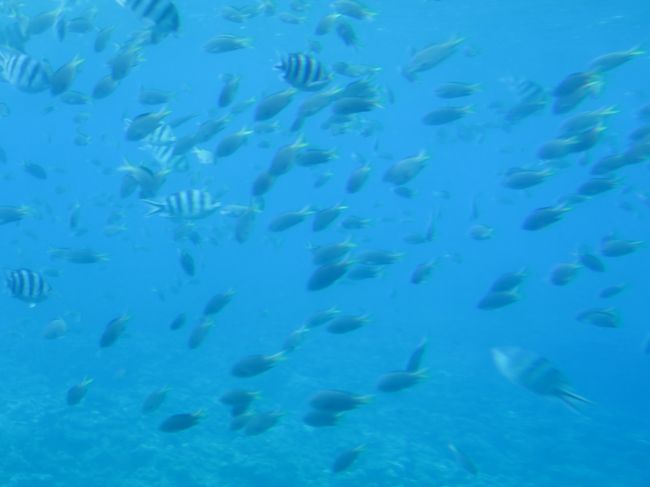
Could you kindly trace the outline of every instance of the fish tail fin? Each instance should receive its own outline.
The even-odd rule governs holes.
[[[162,213],[165,211],[165,204],[153,200],[145,199],[143,201],[151,206],[150,210],[146,215],[147,217]]]

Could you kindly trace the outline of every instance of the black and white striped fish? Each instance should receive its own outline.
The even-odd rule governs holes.
[[[40,273],[27,269],[8,270],[6,281],[8,287],[12,295],[18,299],[33,304],[43,301],[48,297],[52,290],[50,285]]]
[[[331,79],[331,75],[323,64],[312,56],[308,54],[300,53],[290,53],[282,58],[280,63],[274,67],[283,73],[283,79],[288,83],[298,89],[308,91],[315,91],[319,90],[329,83]]]
[[[180,20],[178,11],[174,3],[170,0],[115,0],[120,6],[128,8],[141,17],[147,19],[153,23],[153,27],[151,31],[151,40],[154,44],[160,41],[170,34],[178,32],[180,25]]]
[[[214,201],[211,194],[205,191],[194,189],[181,191],[170,195],[161,202],[150,200],[143,200],[153,207],[147,216],[158,214],[173,219],[200,219],[209,216],[222,205],[218,202]]]
[[[18,90],[29,93],[35,93],[43,91],[50,87],[50,78],[51,70],[46,64],[26,54],[8,49],[0,49],[0,74],[3,80],[17,88]]]

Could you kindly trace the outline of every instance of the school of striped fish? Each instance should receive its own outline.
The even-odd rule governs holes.
[[[619,16],[577,19],[577,33],[603,31],[608,43],[533,42],[527,51],[524,27],[504,36],[503,52],[472,29],[482,8],[473,2],[413,1],[396,4],[366,0],[245,0],[227,3],[198,0],[0,0],[0,100],[2,197],[0,207],[6,286],[4,300],[7,349],[24,358],[40,334],[34,365],[49,392],[40,402],[39,438],[87,432],[65,448],[121,448],[102,437],[103,428],[133,447],[133,466],[117,463],[102,485],[414,485],[582,485],[569,475],[528,482],[487,454],[489,440],[461,425],[453,435],[436,435],[442,417],[490,425],[493,409],[534,422],[535,414],[598,431],[598,410],[614,410],[607,379],[587,378],[586,369],[626,372],[629,358],[650,356],[647,314],[639,302],[647,288],[650,134],[649,56],[637,27],[618,39],[607,33],[645,7],[622,2]],[[87,485],[105,466],[84,478],[32,472],[27,459],[25,468],[0,479],[1,485]],[[422,442],[438,454],[425,467],[416,452]],[[140,479],[128,480],[116,473],[144,467],[151,469]],[[243,452],[209,463],[210,449]],[[516,458],[518,447],[504,439],[496,449]],[[388,434],[381,428],[409,417],[419,418]],[[174,450],[197,448],[196,465],[188,452],[174,465]],[[605,472],[587,485],[611,485]],[[650,429],[638,432],[647,454]],[[621,486],[650,485],[633,476]],[[456,405],[448,401],[459,388],[466,389]],[[448,399],[432,406],[438,392]]]

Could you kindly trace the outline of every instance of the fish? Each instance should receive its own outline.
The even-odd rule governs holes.
[[[43,331],[43,337],[48,340],[53,340],[61,338],[66,335],[68,330],[68,326],[65,320],[60,318],[50,321]]]
[[[109,259],[108,255],[104,253],[98,252],[90,248],[72,248],[58,247],[56,248],[51,248],[47,251],[52,257],[62,259],[70,263],[79,264],[91,264],[108,261]]]
[[[534,210],[526,217],[522,225],[522,229],[529,231],[537,231],[561,220],[565,213],[571,211],[571,207],[566,206],[562,204],[554,206],[541,207]]]
[[[478,475],[479,471],[478,467],[476,465],[466,452],[456,445],[451,443],[450,442],[447,446],[453,457],[460,467],[462,467],[465,471],[474,476]]]
[[[208,192],[196,189],[191,189],[174,193],[168,196],[161,202],[148,199],[142,200],[153,207],[146,216],[158,215],[175,220],[193,220],[205,218],[213,214],[217,209],[221,207],[221,203],[214,201],[212,195]]]
[[[203,309],[203,316],[212,316],[217,314],[223,310],[223,308],[231,302],[236,293],[236,291],[232,288],[225,291],[221,292],[215,294],[208,300]]]
[[[269,223],[268,230],[272,232],[282,232],[291,228],[304,221],[309,216],[314,215],[314,210],[309,205],[298,211],[287,212],[280,215],[275,218]]]
[[[325,87],[331,81],[332,76],[321,62],[311,55],[297,52],[286,55],[282,58],[280,63],[276,64],[275,69],[281,71],[284,80],[289,84],[295,88],[306,91],[317,91]]]
[[[344,314],[336,317],[330,321],[326,328],[329,333],[336,334],[345,334],[363,327],[371,321],[369,315],[360,315]]]
[[[271,94],[266,96],[259,101],[255,109],[254,116],[254,121],[263,121],[268,120],[276,116],[286,108],[291,103],[298,91],[296,88],[290,87],[290,88],[277,92]]]
[[[38,93],[46,90],[50,88],[51,74],[51,68],[46,64],[26,54],[6,48],[0,48],[0,77],[20,91],[27,93]]]
[[[411,57],[402,70],[402,74],[408,81],[413,82],[417,80],[419,75],[424,72],[432,69],[437,66],[450,57],[457,51],[460,45],[464,42],[464,38],[460,37],[453,37],[448,40],[440,43],[430,44],[419,50],[412,50]]]
[[[284,351],[270,355],[264,355],[258,354],[246,356],[235,363],[231,369],[231,375],[235,377],[246,378],[257,376],[269,370],[286,358],[286,354]]]
[[[198,348],[206,339],[208,334],[214,325],[214,321],[209,317],[204,316],[195,327],[191,330],[189,338],[187,344],[189,349],[193,350]]]
[[[559,286],[563,286],[568,284],[574,280],[577,275],[578,271],[583,267],[580,263],[563,263],[557,265],[552,269],[551,274],[549,279],[552,284]]]
[[[340,203],[333,206],[315,211],[311,229],[315,232],[319,232],[324,230],[330,226],[348,207]]]
[[[412,371],[396,371],[390,372],[381,376],[377,384],[377,389],[382,392],[397,392],[414,386],[426,377],[426,371],[422,369]]]
[[[515,289],[514,290],[502,291],[489,291],[479,302],[477,307],[482,310],[492,310],[501,308],[519,301],[521,297]]]
[[[450,99],[464,97],[472,95],[480,91],[482,85],[460,82],[450,82],[438,86],[434,91],[434,93],[437,97],[445,99]]]
[[[365,449],[365,445],[360,445],[353,448],[344,451],[337,455],[337,456],[332,464],[330,469],[332,473],[337,474],[348,470],[356,462],[358,458]]]
[[[341,413],[335,413],[328,411],[315,410],[311,410],[303,416],[303,422],[307,425],[315,428],[326,427],[337,426],[342,415]]]
[[[326,390],[321,390],[313,394],[308,401],[309,406],[315,410],[326,411],[332,413],[339,413],[349,411],[355,409],[360,406],[369,403],[373,396],[362,395],[343,390],[331,389]]]
[[[610,328],[616,328],[620,327],[621,322],[619,314],[615,308],[592,308],[581,312],[576,315],[576,319],[581,322],[599,327]]]
[[[88,387],[94,380],[89,378],[85,378],[79,383],[74,385],[68,389],[66,397],[66,402],[68,406],[73,406],[79,404],[87,394]]]
[[[283,415],[283,413],[276,411],[267,411],[259,413],[254,413],[247,421],[243,429],[246,436],[255,436],[265,432],[277,424]]]
[[[425,150],[421,150],[418,154],[401,159],[389,167],[384,173],[382,180],[393,185],[398,186],[404,185],[412,180],[424,169],[426,161],[431,159]]]
[[[19,222],[33,213],[33,209],[27,206],[18,206],[0,205],[0,225],[4,225],[10,223]]]
[[[100,339],[99,344],[101,348],[106,348],[114,345],[117,340],[124,332],[126,328],[126,324],[130,321],[131,317],[127,313],[120,316],[109,321],[105,327]]]
[[[169,326],[170,330],[177,330],[181,328],[185,325],[187,318],[186,314],[185,313],[181,313],[175,317],[172,321]]]
[[[22,268],[8,271],[6,277],[6,284],[13,297],[32,305],[42,302],[49,297],[52,292],[52,288],[42,274],[32,270]]]
[[[438,126],[448,124],[461,119],[467,115],[473,113],[474,109],[472,105],[468,105],[464,106],[446,106],[435,109],[426,114],[422,119],[423,124],[431,126]]]
[[[115,0],[119,5],[129,9],[139,16],[147,20],[153,24],[150,37],[152,43],[158,43],[170,34],[177,34],[180,27],[180,16],[176,5],[170,0]]]
[[[535,353],[516,347],[497,347],[491,349],[492,357],[499,372],[510,381],[536,394],[559,399],[572,409],[576,410],[576,403],[590,403],[590,401],[574,392],[571,387],[566,376],[547,359]]]
[[[179,262],[181,267],[185,274],[191,277],[195,276],[196,272],[196,266],[195,261],[192,255],[186,250],[179,250]]]
[[[640,240],[627,240],[614,237],[606,237],[601,242],[600,253],[606,257],[618,257],[628,255],[637,251],[645,243]]]
[[[617,295],[624,290],[628,285],[624,283],[620,283],[618,284],[612,285],[602,289],[599,294],[599,297],[604,298],[609,298]]]
[[[49,81],[50,89],[50,93],[55,96],[59,95],[67,91],[72,85],[76,78],[78,69],[85,61],[84,59],[77,55],[70,61],[59,68],[51,74]]]
[[[223,84],[218,98],[218,105],[223,108],[224,108],[232,104],[237,93],[238,92],[241,80],[241,76],[235,74],[227,73],[220,76]]]
[[[186,430],[198,424],[203,419],[205,415],[201,409],[192,413],[180,413],[169,416],[159,424],[159,431],[167,433],[172,433]]]
[[[164,387],[155,390],[146,396],[141,406],[141,412],[144,414],[150,414],[154,412],[160,408],[165,401],[170,390],[169,386],[162,386]]]
[[[212,38],[205,43],[203,47],[205,52],[212,54],[219,54],[233,51],[252,47],[252,38],[238,36],[227,34],[221,34]]]

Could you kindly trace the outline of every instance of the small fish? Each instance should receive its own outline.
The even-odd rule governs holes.
[[[151,31],[151,41],[156,44],[172,33],[178,33],[180,26],[180,20],[179,13],[174,3],[170,0],[115,0],[120,6],[131,9],[137,15],[153,23],[153,27]]]
[[[269,411],[267,412],[255,413],[249,418],[244,427],[244,434],[248,436],[256,436],[268,431],[271,427],[275,426],[283,415],[283,413],[276,411]]]
[[[211,194],[201,190],[193,189],[175,193],[170,195],[161,202],[145,199],[146,203],[153,207],[147,216],[158,214],[168,218],[179,220],[191,220],[204,218],[213,214],[222,205],[218,202],[214,201]]]
[[[349,469],[357,460],[360,455],[365,449],[365,445],[360,445],[358,446],[344,451],[337,456],[334,461],[331,467],[332,473],[337,474],[345,471]]]
[[[472,459],[462,450],[457,446],[449,442],[448,448],[458,465],[462,467],[465,471],[474,476],[478,475],[479,472],[478,468]]]
[[[259,375],[271,369],[279,362],[286,358],[286,352],[280,352],[272,355],[263,355],[259,354],[255,355],[250,355],[238,361],[231,369],[231,376],[242,378],[247,378]]]
[[[227,34],[221,34],[212,38],[205,43],[203,47],[205,52],[213,54],[219,54],[233,51],[252,47],[252,39],[245,37],[238,36]]]
[[[99,344],[102,349],[113,345],[124,332],[126,328],[126,324],[130,321],[131,317],[127,314],[124,314],[116,318],[115,318],[108,322],[100,339]]]
[[[79,383],[73,386],[68,389],[66,397],[66,401],[68,406],[73,406],[79,404],[86,395],[88,390],[88,386],[93,382],[93,379],[85,378]]]
[[[474,84],[459,82],[451,82],[440,85],[434,92],[438,98],[450,99],[464,97],[472,95],[480,90],[480,84]]]
[[[431,44],[419,50],[413,50],[410,60],[407,63],[402,69],[402,74],[407,80],[412,82],[416,80],[418,75],[435,67],[453,55],[464,41],[463,37],[454,37],[442,43]]]
[[[326,328],[329,333],[336,334],[345,334],[363,327],[371,321],[369,315],[360,315],[344,314],[337,317],[330,321]]]
[[[307,206],[298,211],[283,213],[271,221],[268,227],[269,231],[274,232],[280,232],[285,231],[304,221],[306,218],[314,213],[310,206]]]
[[[50,321],[43,331],[43,337],[48,340],[53,340],[64,337],[68,330],[67,323],[62,319],[61,318]]]
[[[315,428],[335,426],[337,425],[342,415],[341,413],[335,413],[328,411],[315,410],[311,410],[303,416],[303,422],[307,425]]]
[[[44,180],[48,179],[48,175],[46,169],[41,165],[33,162],[27,161],[23,161],[22,166],[24,171],[33,177],[40,180]]]
[[[397,392],[414,386],[426,377],[426,371],[422,369],[414,371],[395,371],[387,373],[380,377],[377,385],[377,389],[382,392]]]
[[[599,327],[610,328],[616,328],[620,327],[620,317],[614,308],[592,308],[579,313],[576,317],[578,321]]]
[[[477,306],[479,309],[486,310],[494,310],[514,303],[520,300],[520,296],[514,289],[509,291],[491,291],[480,300]]]
[[[426,161],[430,158],[425,150],[421,150],[417,155],[407,157],[396,162],[387,169],[383,176],[383,181],[398,186],[403,185],[409,182],[413,179],[424,169]]]
[[[553,207],[543,207],[535,209],[527,216],[522,225],[522,229],[530,231],[536,231],[544,228],[560,220],[571,208],[561,204]]]
[[[447,106],[436,109],[428,113],[422,118],[422,122],[426,125],[435,126],[444,125],[459,120],[469,114],[473,113],[474,110],[472,105],[468,105],[464,106]]]
[[[348,391],[332,389],[333,390],[322,390],[315,393],[309,400],[309,406],[315,410],[326,411],[332,413],[339,413],[355,409],[360,406],[368,403],[372,398],[372,396],[356,394]]]
[[[0,48],[0,77],[7,82],[19,90],[28,93],[37,93],[45,90],[50,87],[50,83],[51,69],[44,63],[33,58],[28,55],[5,48]]]
[[[211,297],[208,301],[204,307],[203,312],[203,316],[212,316],[218,313],[228,304],[229,304],[236,293],[234,289],[229,289],[227,290],[216,294]]]
[[[187,318],[187,317],[185,313],[180,313],[169,325],[170,330],[177,330],[181,328],[185,325]]]
[[[149,414],[159,409],[166,399],[168,393],[170,389],[167,385],[163,387],[158,389],[151,392],[144,400],[141,406],[141,412],[144,414]]]
[[[68,90],[73,83],[77,75],[77,72],[80,66],[84,63],[84,59],[76,55],[72,60],[62,66],[53,73],[50,78],[50,91],[52,95],[56,96],[63,93]]]
[[[218,99],[218,105],[223,108],[231,105],[239,89],[241,78],[239,75],[226,73],[221,76],[221,79],[223,83]]]
[[[296,88],[291,87],[285,90],[268,95],[259,101],[255,109],[254,116],[254,121],[263,121],[268,120],[276,116],[289,105],[298,91]]]
[[[139,115],[132,120],[127,122],[127,127],[125,133],[126,140],[131,141],[139,141],[151,135],[160,125],[164,118],[168,116],[171,112],[163,108],[157,112],[148,112]]]
[[[179,262],[181,267],[185,274],[191,277],[195,276],[196,271],[196,267],[194,259],[192,255],[186,250],[179,250]]]
[[[214,324],[213,320],[208,317],[204,317],[191,331],[188,340],[187,344],[189,349],[193,350],[197,348],[204,342],[208,335]]]
[[[169,433],[182,431],[190,428],[196,425],[204,416],[204,412],[200,410],[193,413],[181,413],[172,415],[166,418],[158,427],[159,431]]]
[[[645,242],[638,240],[625,240],[612,237],[608,237],[602,240],[600,250],[602,255],[608,257],[618,257],[630,254],[638,250]]]
[[[316,91],[322,89],[330,82],[332,77],[322,63],[312,56],[308,54],[298,53],[291,53],[282,58],[280,63],[274,67],[283,73],[283,79],[292,86],[300,90],[311,91]]]
[[[22,220],[33,213],[33,211],[30,207],[26,206],[0,206],[0,225],[8,224],[9,223],[18,222]]]
[[[615,284],[616,285],[609,286],[601,290],[598,297],[605,298],[609,298],[617,295],[624,290],[627,286],[625,283]]]
[[[44,301],[50,295],[53,290],[42,274],[28,269],[21,269],[11,270],[7,272],[6,284],[13,297],[32,305]]]
[[[109,259],[108,255],[103,253],[98,252],[90,248],[81,248],[77,249],[69,248],[52,248],[47,252],[54,258],[62,259],[70,263],[79,264],[91,264],[108,261]]]
[[[559,286],[564,286],[568,284],[574,280],[577,275],[578,271],[582,268],[582,265],[578,263],[564,263],[556,265],[552,270],[551,274],[549,279],[552,284]]]

